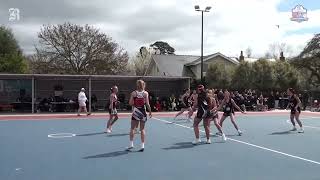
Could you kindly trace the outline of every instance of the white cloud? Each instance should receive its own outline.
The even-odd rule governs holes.
[[[56,21],[60,23],[71,20],[67,18],[72,17],[71,22],[82,24],[88,23],[99,28],[109,35],[132,55],[138,50],[140,46],[148,45],[158,40],[162,40],[167,41],[177,50],[177,54],[189,54],[200,55],[201,13],[194,11],[194,5],[198,4],[202,7],[208,6],[212,6],[211,12],[205,13],[204,20],[204,50],[205,54],[210,54],[218,51],[230,56],[239,56],[240,51],[245,49],[250,46],[253,51],[253,55],[258,57],[264,55],[268,49],[270,44],[276,42],[284,42],[290,45],[297,55],[314,33],[320,32],[320,9],[308,12],[309,21],[300,23],[290,21],[291,9],[286,12],[278,12],[277,7],[280,3],[287,0],[172,0],[138,0],[134,1],[130,0],[120,0],[116,1],[94,0],[88,1],[76,0],[68,3],[68,9],[74,3],[74,11],[69,11],[62,6],[57,10],[56,14],[61,14],[60,16],[47,18],[37,14],[37,17],[43,18],[27,17],[29,15],[24,13],[25,19],[30,20],[26,23],[20,22],[12,27],[19,41],[26,52],[30,52],[37,40],[36,33],[40,30],[41,24],[48,24],[52,18]],[[79,10],[88,10],[89,13],[83,12],[78,12],[77,8],[82,8]],[[41,1],[44,5],[46,0],[33,0],[34,2]],[[280,25],[279,30],[275,25]],[[33,25],[32,19],[36,19]]]

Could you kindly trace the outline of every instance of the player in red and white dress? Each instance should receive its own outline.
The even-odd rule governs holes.
[[[138,80],[137,83],[137,90],[133,91],[130,98],[129,103],[133,108],[132,116],[131,120],[130,137],[130,144],[128,148],[126,149],[129,151],[134,148],[133,140],[134,138],[134,131],[138,124],[140,124],[141,140],[141,147],[140,152],[143,152],[145,147],[144,145],[145,141],[145,124],[147,120],[146,108],[148,109],[150,118],[152,117],[151,108],[149,102],[149,95],[147,91],[145,91],[145,82],[142,80]]]
[[[112,131],[112,125],[118,120],[118,116],[116,107],[118,100],[117,95],[118,91],[118,87],[116,86],[114,86],[110,89],[111,91],[109,102],[110,106],[109,104],[109,119],[107,125],[106,133],[111,133]]]

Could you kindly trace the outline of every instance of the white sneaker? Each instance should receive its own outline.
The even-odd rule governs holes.
[[[242,131],[238,130],[238,135],[241,136],[243,134]]]
[[[191,143],[194,145],[197,145],[201,143],[201,140],[199,139],[197,139]]]
[[[106,133],[111,133],[112,131],[108,128],[106,131]]]
[[[300,133],[304,133],[304,129],[303,128],[299,128],[301,129],[297,132]]]
[[[298,128],[294,127],[289,131],[296,131],[297,129]]]
[[[223,132],[222,137],[223,141],[227,141],[227,138]]]
[[[207,139],[206,144],[211,144],[211,139]]]

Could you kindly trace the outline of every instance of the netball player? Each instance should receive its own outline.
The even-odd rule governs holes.
[[[199,124],[202,120],[205,122],[203,122],[205,130],[207,140],[206,142],[207,144],[211,144],[210,135],[210,114],[208,118],[209,108],[210,106],[211,108],[211,101],[206,92],[203,85],[199,85],[197,89],[197,101],[196,99],[194,106],[193,104],[193,108],[198,108],[197,114],[194,120],[193,126],[196,140],[191,143],[195,145],[201,143],[199,129]]]
[[[177,117],[182,114],[186,111],[190,111],[191,107],[190,106],[189,100],[190,96],[190,89],[186,89],[184,93],[181,98],[182,100],[182,106],[180,112],[177,113],[174,119],[175,121]]]
[[[128,148],[126,149],[129,151],[134,148],[133,140],[134,138],[134,131],[138,124],[140,124],[141,140],[141,147],[140,152],[143,152],[145,147],[145,124],[147,120],[146,108],[148,109],[150,118],[152,117],[151,108],[149,102],[149,95],[147,91],[145,91],[145,82],[142,80],[138,80],[137,83],[137,90],[133,91],[131,94],[130,98],[129,103],[133,108],[132,116],[131,120],[130,137],[130,144]]]
[[[235,108],[241,112],[242,113],[246,113],[239,108],[239,107],[230,96],[230,94],[226,89],[224,93],[224,98],[221,103],[218,109],[218,110],[223,109],[223,114],[221,118],[219,123],[221,127],[223,127],[223,123],[226,118],[229,117],[230,117],[232,123],[237,131],[239,136],[243,135],[242,134],[242,133],[238,127],[238,126],[235,121],[234,110]]]
[[[304,133],[304,131],[302,123],[299,118],[300,117],[301,109],[300,107],[301,103],[300,99],[299,98],[295,92],[296,91],[292,88],[289,88],[287,91],[288,96],[289,94],[289,103],[287,109],[290,108],[291,110],[290,115],[290,119],[293,126],[293,129],[290,131],[296,131],[297,129],[295,124],[295,120],[296,120],[300,127],[300,131],[299,129],[298,133]]]
[[[210,100],[211,107],[210,105],[209,108],[209,113],[206,118],[208,118],[208,121],[206,120],[203,122],[208,122],[210,127],[210,122],[213,121],[221,136],[223,140],[224,141],[228,140],[227,139],[225,135],[222,130],[222,128],[219,123],[218,111],[214,109],[218,108],[217,107],[217,100],[215,98],[213,90],[208,90],[207,94]],[[207,130],[210,131],[210,130],[211,129]]]
[[[117,94],[118,92],[118,88],[117,86],[113,86],[110,90],[111,92],[109,100],[109,119],[107,125],[106,133],[111,133],[112,131],[112,125],[118,120],[118,116],[116,106],[118,102]]]

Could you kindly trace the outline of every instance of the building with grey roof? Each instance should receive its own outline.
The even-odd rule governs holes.
[[[150,63],[144,75],[155,76],[171,76],[182,77],[187,76],[196,79],[200,79],[201,60],[200,56],[180,55],[153,55]],[[212,54],[204,57],[203,62],[204,60],[204,75],[208,68],[209,64],[216,63],[221,63],[227,66],[234,66],[239,64],[239,61],[237,59],[228,57],[219,52]]]

